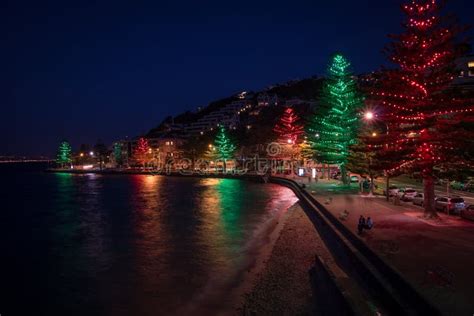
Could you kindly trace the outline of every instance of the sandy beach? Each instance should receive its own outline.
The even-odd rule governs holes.
[[[236,313],[242,315],[294,315],[311,314],[314,310],[314,299],[310,279],[310,271],[314,263],[315,254],[324,254],[325,252],[322,246],[322,242],[314,227],[298,203],[289,208],[284,225],[272,249],[271,254],[263,267],[255,276],[252,281],[252,288],[243,295],[243,301]]]

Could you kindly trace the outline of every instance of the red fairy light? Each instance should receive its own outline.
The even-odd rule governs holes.
[[[474,133],[465,130],[458,124],[474,121],[474,101],[451,97],[449,89],[456,75],[451,66],[460,53],[454,38],[456,26],[448,30],[439,16],[439,8],[435,0],[427,1],[415,0],[401,7],[407,16],[404,33],[388,47],[389,58],[398,65],[397,69],[383,72],[372,85],[369,95],[371,102],[378,104],[380,113],[379,119],[387,125],[387,132],[384,136],[382,145],[375,139],[369,139],[370,145],[376,148],[380,160],[388,159],[386,171],[392,174],[408,169],[422,171],[426,175],[432,171],[435,165],[445,163],[455,152],[464,149],[466,140],[474,138]],[[458,136],[459,129],[464,131],[463,137]],[[459,158],[459,163],[464,162]]]

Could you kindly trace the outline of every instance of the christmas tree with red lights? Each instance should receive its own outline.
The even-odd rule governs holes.
[[[137,144],[134,150],[133,155],[134,159],[141,165],[144,165],[147,161],[147,159],[150,149],[147,139],[146,139],[142,137],[138,139]]]
[[[455,41],[461,29],[452,24],[440,15],[440,7],[436,0],[415,0],[401,8],[407,17],[402,34],[392,36],[393,42],[386,47],[386,53],[391,61],[397,65],[396,69],[383,71],[381,75],[373,84],[370,97],[378,106],[375,124],[380,120],[383,131],[378,137],[371,137],[368,141],[370,147],[374,150],[381,161],[391,161],[391,166],[385,170],[387,175],[391,176],[406,172],[420,172],[424,185],[424,206],[426,216],[436,216],[434,205],[434,180],[435,170],[441,166],[448,164],[452,167],[473,163],[460,149],[470,146],[465,142],[474,139],[474,134],[468,125],[473,122],[474,102],[462,98],[462,94],[456,92],[452,85],[456,73],[454,61],[462,54],[461,43]]]
[[[280,143],[293,145],[297,143],[299,137],[304,133],[304,129],[302,124],[300,124],[300,120],[299,116],[295,113],[294,109],[288,106],[279,120],[275,126],[274,131],[276,134]]]

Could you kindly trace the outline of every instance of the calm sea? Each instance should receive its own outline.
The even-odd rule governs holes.
[[[230,302],[229,293],[240,281],[278,218],[296,199],[288,189],[273,185],[226,179],[177,178],[147,175],[108,176],[94,175],[46,174],[37,166],[0,166],[1,178],[0,244],[2,257],[0,315],[142,315],[211,314]]]

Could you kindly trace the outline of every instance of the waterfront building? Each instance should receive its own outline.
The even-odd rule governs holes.
[[[459,58],[456,62],[456,66],[459,72],[458,77],[454,81],[454,85],[470,91],[474,91],[474,54],[472,54]]]
[[[180,149],[184,142],[184,139],[176,136],[171,133],[158,137],[146,138],[149,146],[149,152],[147,166],[155,168],[162,166],[172,159],[176,160],[182,158],[182,152]],[[136,147],[139,137],[131,140],[126,139],[118,142],[121,146],[124,165],[129,166],[133,166],[134,164],[133,154]]]

